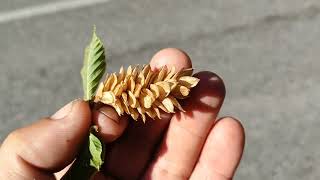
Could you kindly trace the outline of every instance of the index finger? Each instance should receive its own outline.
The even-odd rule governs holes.
[[[142,121],[134,122],[134,120],[130,120],[129,125],[126,132],[120,139],[115,142],[107,156],[105,170],[113,176],[122,179],[137,179],[142,173],[153,155],[154,150],[161,138],[163,133],[166,129],[171,118],[171,114],[162,114],[162,119],[154,121],[152,120],[147,120],[145,124]],[[177,71],[186,68],[191,68],[191,61],[187,54],[180,50],[172,48],[168,48],[160,51],[154,55],[150,63],[151,68],[154,70],[161,68],[163,66],[167,66],[168,68],[175,67]]]

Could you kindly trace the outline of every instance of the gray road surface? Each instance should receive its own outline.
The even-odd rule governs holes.
[[[231,115],[240,118],[246,129],[246,146],[243,159],[235,178],[244,180],[271,179],[283,180],[320,179],[320,72],[320,2],[316,0],[258,0],[202,0],[198,1],[146,0],[133,1],[127,0],[114,0],[88,6],[70,7],[57,12],[51,9],[49,13],[41,12],[26,18],[16,13],[22,8],[33,9],[39,5],[49,3],[54,6],[57,1],[41,0],[1,0],[0,5],[0,19],[6,16],[7,20],[0,22],[0,139],[4,139],[8,132],[31,122],[42,116],[48,116],[61,106],[76,97],[81,97],[82,92],[79,72],[82,62],[83,48],[89,40],[93,24],[97,25],[99,34],[104,41],[110,53],[109,71],[115,71],[123,64],[146,63],[155,52],[166,47],[178,47],[189,53],[197,71],[204,70],[214,71],[224,78],[227,90],[225,104],[220,115]]]

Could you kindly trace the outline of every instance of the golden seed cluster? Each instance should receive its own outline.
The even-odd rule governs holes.
[[[129,66],[126,71],[121,67],[120,72],[107,75],[105,81],[100,84],[97,90],[95,98],[95,102],[99,102],[113,106],[119,115],[121,115],[125,113],[129,115],[136,121],[140,116],[145,123],[147,116],[146,115],[153,119],[158,118],[160,119],[160,110],[169,113],[174,113],[176,108],[177,109],[184,111],[177,99],[184,99],[189,96],[190,89],[196,86],[199,81],[197,77],[192,77],[193,69],[186,69],[176,72],[175,68],[168,69],[166,66],[162,67],[159,71],[152,71],[150,65],[141,66]]]

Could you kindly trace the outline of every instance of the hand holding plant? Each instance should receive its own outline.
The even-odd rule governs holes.
[[[0,179],[54,179],[54,173],[63,169],[77,157],[89,157],[89,165],[100,167],[101,171],[93,175],[95,179],[104,179],[108,177],[114,177],[118,179],[175,179],[179,178],[202,179],[227,179],[232,177],[241,158],[244,142],[244,132],[240,123],[232,118],[222,118],[216,122],[216,118],[223,101],[225,92],[222,80],[211,72],[201,72],[194,75],[200,80],[198,84],[189,94],[190,98],[179,102],[183,111],[177,111],[178,107],[171,101],[165,107],[168,111],[173,103],[175,114],[164,113],[161,107],[160,119],[152,120],[149,115],[128,102],[130,107],[137,110],[139,118],[143,119],[143,113],[146,117],[146,121],[133,121],[130,109],[127,114],[123,104],[123,112],[116,109],[116,98],[120,97],[115,92],[114,101],[108,106],[101,104],[95,108],[89,107],[89,103],[81,100],[74,101],[63,108],[50,118],[46,118],[29,126],[17,130],[10,134],[1,146],[0,153]],[[176,72],[192,68],[190,59],[185,53],[179,50],[170,48],[159,52],[152,58],[149,69],[160,72],[165,65],[169,69],[175,68]],[[139,102],[145,100],[153,105],[156,101],[143,95],[144,98],[136,98]],[[89,156],[81,155],[85,148],[89,146]],[[103,147],[106,142],[105,159],[103,157]],[[95,148],[90,150],[90,142],[101,142],[91,145]],[[96,96],[91,94],[87,100],[93,100]],[[89,130],[95,138],[90,140]],[[84,158],[86,165],[88,159]],[[155,111],[155,117],[159,118]],[[128,126],[124,134],[123,130]],[[105,90],[102,94],[109,91]],[[121,138],[117,139],[121,134]]]

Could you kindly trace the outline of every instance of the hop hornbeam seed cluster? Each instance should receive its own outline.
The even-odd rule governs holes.
[[[174,113],[176,108],[177,109],[184,111],[177,99],[184,99],[188,97],[190,92],[190,89],[196,86],[200,79],[191,76],[193,71],[192,69],[184,69],[177,73],[174,67],[170,69],[165,66],[158,71],[152,71],[149,64],[141,67],[139,66],[129,66],[126,72],[122,66],[119,73],[114,73],[107,75],[105,81],[100,83],[95,96],[95,102],[99,102],[113,106],[119,115],[121,115],[125,113],[129,115],[136,121],[140,116],[145,123],[147,114],[151,119],[160,118],[160,109],[168,113]]]

